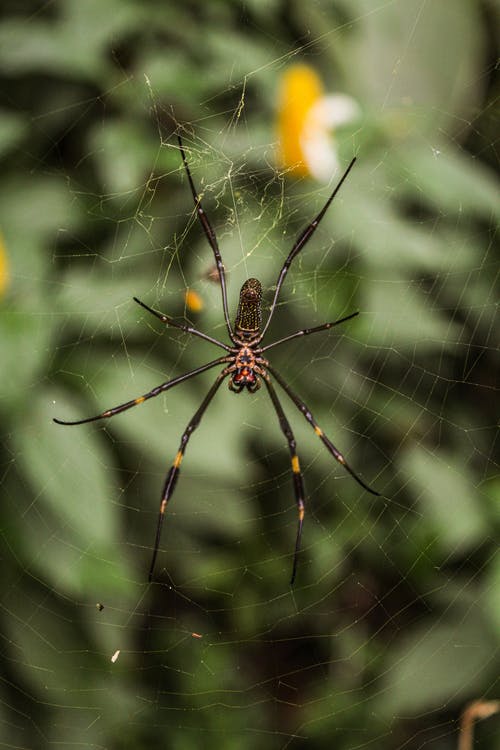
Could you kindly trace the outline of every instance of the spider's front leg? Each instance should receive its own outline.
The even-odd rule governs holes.
[[[278,418],[281,429],[287,440],[291,458],[292,473],[294,490],[298,513],[298,524],[290,585],[293,585],[296,575],[298,559],[301,546],[302,529],[305,512],[305,496],[303,479],[298,456],[296,452],[296,442],[293,432],[274,388],[267,373],[263,372],[263,377]]]
[[[88,423],[112,417],[127,410],[143,403],[148,399],[153,398],[183,382],[220,364],[230,361],[231,358],[226,357],[222,357],[215,360],[159,385],[147,393],[117,406],[110,408],[95,416],[79,420],[71,421],[61,420],[57,418],[53,418],[54,422],[59,425],[72,426]]]
[[[268,365],[270,372],[296,406],[313,429],[316,435],[323,443],[329,452],[344,468],[356,481],[359,485],[374,496],[381,496],[381,493],[373,489],[360,478],[349,465],[341,452],[336,447],[319,426],[306,405],[288,385],[280,374],[272,367]]]
[[[222,382],[229,373],[231,367],[226,367],[219,375],[196,412],[189,422],[181,438],[179,449],[175,457],[166,479],[163,489],[159,512],[153,553],[148,577],[149,583],[152,580],[157,556],[159,548],[164,517],[168,503],[172,496],[179,476],[180,467],[186,448],[188,442],[192,434],[199,424],[203,415]]]

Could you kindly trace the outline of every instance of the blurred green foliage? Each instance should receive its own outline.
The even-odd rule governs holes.
[[[0,28],[0,221],[10,278],[0,303],[2,604],[3,645],[0,714],[4,747],[185,748],[265,747],[455,749],[457,716],[465,703],[479,696],[498,697],[498,633],[500,628],[499,485],[495,455],[496,291],[495,223],[499,213],[494,127],[493,32],[499,13],[493,2],[415,3],[406,0],[375,6],[365,0],[305,3],[268,1],[195,3],[67,0],[45,4],[5,1]],[[362,310],[344,329],[277,348],[274,362],[364,478],[384,493],[381,499],[368,497],[331,459],[285,398],[304,466],[308,503],[298,581],[292,593],[288,584],[296,520],[286,446],[264,392],[238,398],[222,389],[190,443],[162,541],[157,584],[146,586],[160,490],[184,427],[210,384],[210,373],[105,424],[62,429],[51,418],[76,419],[102,411],[214,357],[212,346],[162,326],[131,302],[133,295],[216,336],[224,336],[219,288],[206,278],[212,256],[196,220],[172,133],[181,123],[192,169],[220,242],[229,276],[231,311],[245,276],[258,276],[268,291],[296,235],[327,197],[326,187],[288,179],[274,166],[276,93],[282,71],[299,58],[317,66],[328,89],[350,93],[363,106],[364,120],[339,140],[341,156],[359,155],[358,164],[314,239],[288,276],[270,337]],[[187,286],[199,291],[206,306],[196,317],[182,303]],[[493,748],[494,717],[477,729],[477,748]]]

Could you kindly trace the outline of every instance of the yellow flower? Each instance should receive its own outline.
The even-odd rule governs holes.
[[[185,300],[186,308],[191,312],[197,313],[201,311],[204,306],[203,301],[200,295],[195,291],[191,289],[187,289],[185,293]]]
[[[0,234],[0,298],[6,290],[9,283],[10,278],[9,271],[9,267],[5,245],[2,237]]]
[[[339,166],[336,144],[332,132],[335,127],[354,121],[360,116],[360,107],[353,98],[342,94],[325,95],[320,78],[310,66],[298,63],[287,70],[282,79],[279,98],[278,121],[278,130],[281,166],[291,171],[297,176],[310,176],[322,182],[329,182]]]

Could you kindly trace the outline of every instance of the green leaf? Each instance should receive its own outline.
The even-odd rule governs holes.
[[[351,87],[364,102],[370,102],[377,111],[388,112],[399,111],[407,120],[407,132],[431,132],[433,137],[441,130],[463,132],[464,121],[472,119],[481,96],[481,86],[476,84],[482,80],[485,64],[483,31],[480,7],[468,0],[456,0],[452,3],[428,3],[423,6],[407,0],[374,8],[371,0],[344,0],[349,18],[356,17],[353,32],[340,39],[342,54],[338,53]],[[391,133],[393,141],[403,134],[400,127]]]
[[[380,694],[379,707],[380,712],[392,718],[396,714],[410,714],[415,716],[424,711],[435,709],[451,700],[460,704],[468,696],[481,694],[488,679],[488,674],[494,675],[496,671],[494,659],[497,644],[486,626],[478,606],[454,607],[447,615],[430,622],[424,622],[407,632],[391,650],[389,658],[384,667],[386,677]]]
[[[0,196],[0,219],[7,246],[16,248],[20,238],[39,243],[47,240],[48,235],[52,241],[56,233],[62,229],[67,230],[75,227],[82,218],[76,202],[62,179],[33,176],[27,182],[20,174],[3,179]],[[24,268],[24,272],[29,274],[29,268]],[[46,263],[51,260],[48,253]]]
[[[485,613],[489,616],[492,626],[496,632],[500,632],[500,555],[497,551],[487,573],[484,581],[481,599]]]
[[[424,523],[431,525],[436,537],[437,544],[444,554],[448,556],[462,555],[487,538],[489,534],[486,522],[482,514],[478,494],[456,456],[441,449],[434,452],[426,449],[422,446],[415,445],[400,456],[399,462],[419,503]]]
[[[13,20],[4,23],[0,30],[0,63],[4,71],[16,75],[42,71],[56,75],[63,71],[66,75],[70,74],[78,77],[97,76],[99,72],[98,64],[101,63],[90,46],[85,50],[76,43],[75,35],[73,33],[73,46],[69,42],[69,38],[65,39],[58,26],[32,20],[30,24]]]
[[[360,337],[365,343],[369,341],[371,346],[385,346],[398,348],[400,352],[411,351],[414,357],[416,346],[420,355],[435,350],[442,350],[454,346],[461,333],[461,327],[457,324],[449,321],[444,311],[440,310],[437,304],[434,309],[428,302],[418,283],[395,276],[392,281],[386,274],[384,278],[373,281],[365,287],[366,299],[360,303],[365,313],[360,319]]]
[[[2,157],[15,147],[26,135],[28,131],[28,123],[25,117],[13,113],[7,110],[0,110],[0,157]]]
[[[90,135],[89,142],[89,147],[92,153],[96,155],[104,187],[107,193],[116,193],[120,200],[123,201],[123,193],[138,190],[137,200],[144,194],[146,180],[151,175],[153,168],[161,172],[163,165],[158,163],[158,157],[163,153],[159,149],[158,138],[151,137],[152,131],[143,123],[132,122],[122,119],[110,119],[104,124],[99,124]]]
[[[405,181],[400,186],[400,195],[408,195],[430,205],[446,216],[455,216],[465,214],[473,214],[490,219],[500,216],[500,202],[498,198],[500,185],[492,170],[464,153],[446,144],[435,144],[431,146],[406,146],[399,151],[398,159],[395,163],[401,170]]]
[[[13,310],[7,312],[3,311],[0,317],[0,381],[2,385],[0,400],[4,414],[15,411],[26,402],[26,392],[37,380],[38,373],[42,370],[47,358],[49,344],[52,333],[52,328],[48,322],[47,318],[41,317],[34,313]]]
[[[414,182],[418,180],[419,172],[412,178],[410,189],[407,182],[401,187],[400,178],[393,174],[399,167],[399,161],[384,169],[373,164],[367,160],[356,169],[350,183],[343,187],[342,199],[333,204],[322,225],[322,231],[334,239],[361,249],[363,264],[377,274],[406,271],[408,275],[414,274],[416,270],[428,273],[448,272],[451,264],[455,271],[469,269],[475,258],[473,251],[465,242],[462,235],[450,237],[450,229],[447,224],[436,225],[434,217],[430,223],[423,223],[403,217],[395,196],[409,195],[416,201]],[[392,199],[387,195],[387,185],[391,186],[394,195]],[[331,259],[337,259],[338,255],[334,248]],[[354,271],[355,255],[350,262]],[[370,191],[363,187],[370,184]]]
[[[146,15],[141,6],[121,0],[110,0],[104,5],[96,0],[88,0],[84,3],[66,0],[61,17],[49,22],[30,18],[30,24],[13,18],[5,21],[0,29],[0,60],[3,70],[12,74],[43,72],[57,76],[64,76],[102,81],[112,71],[105,49],[112,39],[116,43],[120,36],[137,27],[139,21],[146,21]]]
[[[64,547],[67,543],[69,556],[84,561],[88,556],[99,555],[108,550],[109,559],[113,558],[113,547],[118,541],[118,506],[114,501],[112,462],[105,442],[87,427],[73,427],[54,424],[51,417],[78,418],[62,393],[42,391],[30,404],[29,417],[25,417],[25,429],[16,431],[13,440],[19,463],[30,482],[34,506],[42,517],[47,512],[58,528],[59,546]],[[77,578],[74,567],[67,565],[59,568],[59,579]],[[83,562],[79,567],[79,574],[83,575],[84,568],[95,564]],[[86,578],[95,580],[95,576],[88,573]]]

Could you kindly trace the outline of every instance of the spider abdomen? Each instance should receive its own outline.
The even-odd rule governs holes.
[[[235,324],[235,335],[237,339],[250,340],[257,338],[260,334],[261,322],[262,287],[260,281],[254,278],[248,278],[241,287],[238,308]]]

